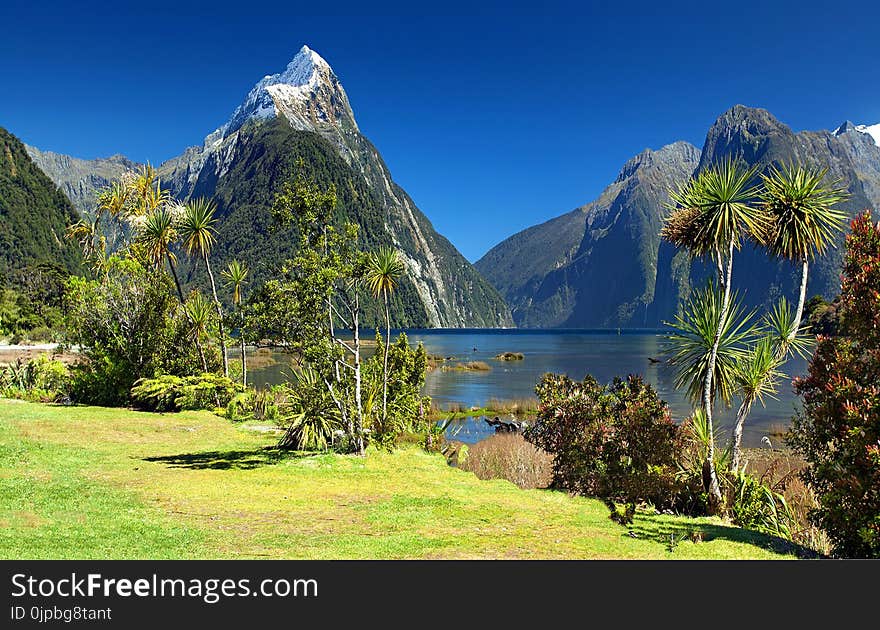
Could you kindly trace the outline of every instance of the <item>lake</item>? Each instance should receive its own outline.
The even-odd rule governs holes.
[[[545,372],[564,373],[578,381],[588,373],[604,384],[616,377],[639,373],[655,387],[661,397],[668,402],[674,419],[679,422],[691,413],[691,406],[684,394],[673,387],[673,371],[669,366],[649,359],[663,359],[664,337],[659,331],[484,329],[427,329],[405,331],[412,343],[423,342],[429,354],[456,358],[451,362],[482,361],[492,366],[490,371],[433,370],[427,374],[425,392],[442,407],[455,403],[468,407],[482,407],[492,398],[503,400],[534,397],[534,387]],[[745,446],[760,446],[762,436],[769,436],[774,445],[782,440],[775,435],[787,427],[799,404],[791,386],[791,377],[805,373],[807,361],[795,356],[782,369],[789,376],[780,385],[777,399],[765,399],[766,407],[755,404],[745,427],[743,441]],[[279,363],[260,369],[249,370],[250,383],[259,386],[281,382],[290,370],[284,355],[276,355]],[[456,439],[472,443],[489,436],[494,432],[480,417],[455,423]],[[717,424],[723,438],[729,434],[737,410],[733,409],[716,410]],[[498,361],[493,357],[507,351],[524,353],[522,361]]]

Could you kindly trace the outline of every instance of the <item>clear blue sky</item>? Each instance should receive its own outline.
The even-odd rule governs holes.
[[[36,3],[24,8],[5,1],[0,8],[0,125],[39,148],[90,158],[121,152],[134,160],[158,163],[179,153],[222,124],[259,78],[281,70],[304,42],[327,59],[345,85],[361,129],[380,150],[396,179],[443,233],[472,261],[508,235],[593,200],[614,177],[623,163],[639,151],[683,139],[701,146],[705,132],[718,115],[735,103],[764,107],[796,130],[831,128],[847,118],[859,123],[880,123],[880,11],[874,2],[734,2],[717,9],[716,3],[608,2],[598,9],[586,5],[527,11],[462,2],[462,7],[482,6],[481,14],[459,15],[445,2],[446,15],[416,15],[387,6],[380,15],[353,15],[334,3],[335,16],[308,15],[296,2],[166,3]]]

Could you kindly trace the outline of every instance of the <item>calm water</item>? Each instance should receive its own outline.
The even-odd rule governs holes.
[[[690,414],[691,406],[682,393],[673,389],[673,371],[666,365],[651,362],[649,358],[663,358],[664,339],[658,332],[525,330],[414,330],[406,331],[412,343],[422,341],[429,353],[464,361],[484,361],[493,367],[490,371],[450,371],[434,370],[427,375],[425,393],[443,407],[451,403],[472,406],[484,406],[491,398],[504,399],[534,397],[534,386],[545,372],[565,373],[576,381],[591,373],[599,382],[610,382],[615,375],[640,374],[656,388],[660,396],[669,403],[674,418],[678,421]],[[758,446],[762,436],[787,427],[798,403],[788,378],[783,381],[776,400],[766,399],[766,409],[756,402],[746,425],[743,439],[746,446]],[[256,385],[281,382],[289,369],[283,355],[279,355],[279,364],[258,370],[250,370],[251,382]],[[461,422],[455,438],[472,443],[493,433],[480,417]],[[726,438],[735,416],[735,409],[716,411],[719,427]],[[783,369],[790,376],[803,374],[806,369],[806,361],[795,357]],[[505,362],[494,360],[495,356],[506,351],[524,353],[525,360]]]

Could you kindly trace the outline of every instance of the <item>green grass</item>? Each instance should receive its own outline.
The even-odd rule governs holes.
[[[273,437],[201,412],[158,414],[92,407],[64,407],[0,400],[0,558],[671,558],[789,558],[794,550],[779,540],[726,525],[716,519],[689,519],[640,513],[629,530],[613,523],[601,502],[550,491],[520,489],[506,481],[479,481],[473,474],[447,466],[443,458],[411,447],[390,453],[372,451],[363,459],[354,456],[287,454],[270,449]],[[703,542],[683,541],[670,547],[670,537],[687,538],[691,532],[700,532]]]

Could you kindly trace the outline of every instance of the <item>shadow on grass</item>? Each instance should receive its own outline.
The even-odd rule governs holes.
[[[822,555],[811,549],[782,538],[738,527],[715,524],[685,524],[664,522],[646,515],[637,515],[634,523],[628,526],[627,530],[640,538],[662,542],[672,554],[678,544],[692,544],[696,541],[706,542],[717,539],[749,544],[781,554],[789,554],[801,558],[822,558]]]
[[[311,453],[286,451],[271,448],[260,448],[251,450],[211,451],[164,456],[146,457],[143,461],[164,463],[173,468],[228,470],[249,470],[276,464],[284,460],[305,458],[315,456]]]

